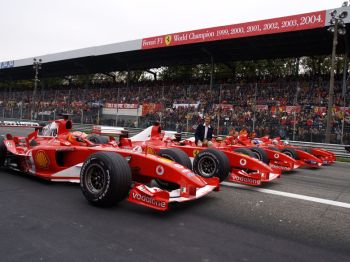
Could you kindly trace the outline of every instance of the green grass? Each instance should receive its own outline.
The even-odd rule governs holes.
[[[350,163],[350,158],[339,157],[338,156],[336,160],[340,162],[346,162]]]

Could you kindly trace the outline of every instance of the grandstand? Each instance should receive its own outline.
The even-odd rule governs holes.
[[[108,76],[106,80],[95,83],[89,81],[85,83],[51,84],[42,84],[33,100],[33,91],[17,80],[33,78],[33,58],[11,61],[3,61],[0,65],[0,80],[3,84],[0,93],[0,117],[5,118],[31,119],[45,121],[54,118],[58,112],[64,108],[74,114],[74,121],[81,123],[92,123],[138,127],[145,127],[155,120],[160,120],[166,129],[191,132],[200,121],[205,112],[211,115],[218,135],[226,135],[231,129],[238,129],[244,126],[257,132],[259,136],[267,134],[288,139],[319,142],[324,142],[329,83],[326,75],[320,74],[298,76],[292,73],[289,79],[276,76],[237,77],[229,79],[215,75],[215,65],[224,65],[232,71],[236,70],[231,62],[267,59],[298,58],[306,56],[329,55],[332,50],[332,36],[327,30],[330,24],[330,10],[234,25],[203,29],[152,37],[126,42],[36,57],[44,62],[39,76],[44,79],[56,77],[102,73]],[[210,75],[208,81],[193,80],[181,81],[150,80],[139,82],[125,82],[111,81],[111,72],[120,71],[148,70],[158,67],[209,64],[208,70]],[[349,143],[350,138],[349,97],[343,97],[342,70],[339,70],[335,87],[335,105],[332,116],[333,121],[331,143]],[[337,50],[339,54],[347,53],[349,33],[340,39]],[[349,6],[337,9],[338,13],[345,11],[350,12]],[[346,17],[344,21],[348,30],[350,17]],[[33,116],[30,112],[34,105],[35,110]],[[348,86],[345,93],[349,93]]]

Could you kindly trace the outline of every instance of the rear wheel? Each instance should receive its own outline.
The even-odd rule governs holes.
[[[230,170],[230,166],[229,161],[226,155],[221,151],[214,149],[210,148],[200,152],[195,158],[193,165],[193,170],[199,175],[205,178],[218,177],[221,182],[225,180],[229,174]]]
[[[266,164],[269,164],[269,159],[267,154],[265,150],[261,148],[257,147],[254,147],[249,149],[253,152],[254,156],[254,157],[263,162]]]
[[[83,164],[80,175],[81,179],[80,185],[83,194],[90,203],[99,206],[111,206],[116,204],[127,197],[129,191],[131,186],[131,170],[126,160],[120,155],[110,152],[97,152],[99,153],[92,154]]]
[[[298,158],[297,152],[292,148],[286,148],[282,150],[282,154],[283,153],[291,157],[292,157],[292,158],[297,160]]]
[[[243,154],[251,157],[256,158],[256,157],[250,149],[246,148],[242,148],[244,147],[240,148],[237,148],[232,151]]]
[[[268,149],[273,150],[279,152],[281,152],[281,150],[275,147],[268,147]]]
[[[181,165],[191,170],[192,170],[192,165],[191,161],[187,155],[186,153],[179,149],[175,148],[169,148],[165,149],[161,149],[158,154],[160,156],[164,158],[169,159],[180,164]],[[156,182],[160,188],[165,189],[171,191],[179,188],[179,185],[159,179],[155,179]]]
[[[232,151],[239,153],[240,153],[244,155],[246,155],[255,159],[256,159],[260,160],[259,159],[250,149],[246,148],[237,148]],[[255,171],[256,170],[245,169],[243,168],[244,171],[249,174],[250,173],[254,173]]]
[[[90,135],[86,138],[91,142],[92,142],[96,144],[108,144],[109,142],[109,137],[103,136],[94,135]]]

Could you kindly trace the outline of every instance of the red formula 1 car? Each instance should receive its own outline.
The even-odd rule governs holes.
[[[336,160],[336,155],[333,153],[324,149],[320,148],[314,148],[310,147],[304,148],[290,145],[287,141],[283,141],[278,137],[274,139],[269,139],[270,143],[275,144],[277,144],[288,149],[292,148],[298,151],[300,150],[308,153],[320,159],[323,165],[329,165],[333,164]]]
[[[54,121],[40,130],[37,130],[25,137],[14,137],[8,134],[0,139],[0,165],[51,181],[62,181],[79,182],[83,193],[88,201],[96,205],[112,205],[126,198],[132,202],[159,210],[167,210],[170,202],[181,202],[193,200],[201,197],[214,190],[219,190],[219,179],[215,178],[205,179],[195,174],[187,166],[191,164],[189,159],[182,151],[170,148],[161,152],[177,159],[184,165],[161,157],[132,150],[120,149],[114,140],[104,145],[90,141],[86,134],[79,132],[71,132],[72,122],[66,118]],[[154,179],[177,186],[171,190],[161,189],[152,185]]]
[[[131,149],[138,149],[149,154],[159,155],[162,150],[172,148],[179,149],[184,152],[193,160],[193,170],[201,176],[206,178],[217,177],[222,181],[226,179],[232,182],[258,186],[265,182],[269,182],[279,177],[282,173],[278,170],[274,170],[264,163],[250,156],[237,152],[222,149],[199,147],[188,141],[180,142],[169,138],[171,137],[163,136],[159,131],[160,126],[153,126],[146,129],[140,133],[130,138],[126,137],[121,137],[119,143],[122,148]],[[94,127],[94,133],[101,134],[117,134],[118,132],[113,132],[113,128]]]
[[[305,149],[290,145],[286,142],[281,141],[280,138],[270,139],[268,136],[251,140],[245,136],[239,138],[239,142],[243,144],[249,144],[253,143],[253,140],[258,141],[261,145],[269,147],[280,151],[289,156],[293,158],[302,166],[310,167],[315,168],[322,166],[322,164],[329,164],[334,162],[335,158],[335,154],[319,149]]]
[[[249,143],[245,144],[237,143],[237,140],[232,139],[232,137],[228,136],[225,138],[218,137],[213,143],[214,147],[223,150],[227,150],[242,153],[258,159],[268,165],[274,170],[277,170],[277,172],[288,171],[293,170],[299,167],[300,165],[296,160],[289,156],[274,148],[269,148],[269,147],[257,144],[251,144]]]

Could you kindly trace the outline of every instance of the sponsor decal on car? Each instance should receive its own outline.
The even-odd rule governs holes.
[[[246,159],[240,159],[240,164],[243,166],[245,166],[247,163]]]
[[[136,192],[132,192],[132,198],[138,201],[139,201],[158,207],[165,208],[166,206],[166,202],[164,201],[157,200],[153,198],[148,196],[142,195]]]
[[[199,154],[199,150],[193,150],[193,156],[195,157]]]
[[[174,164],[174,166],[180,169],[183,169],[184,167],[182,165],[178,164]]]
[[[291,168],[289,167],[283,166],[271,164],[270,167],[275,168],[277,168],[283,170],[288,170]]]
[[[173,160],[166,158],[162,158],[164,157],[160,158],[161,161],[167,163],[172,163],[173,161]]]
[[[242,177],[234,175],[234,176],[230,177],[233,178],[231,179],[240,183],[241,183],[253,185],[261,185],[261,181],[256,179],[246,177]]]
[[[160,165],[159,164],[156,168],[156,174],[160,176],[162,176],[164,173],[164,167]]]
[[[154,155],[156,155],[156,153],[154,149],[150,147],[147,147],[146,152],[146,153]]]
[[[50,162],[48,157],[46,153],[44,151],[40,150],[35,155],[34,160],[36,164],[38,167],[39,168],[45,169],[49,167]]]

